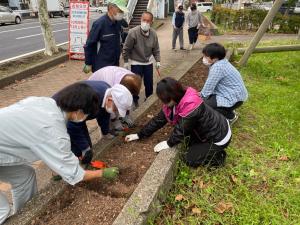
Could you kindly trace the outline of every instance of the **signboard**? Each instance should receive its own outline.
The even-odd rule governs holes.
[[[84,50],[83,46],[85,45],[88,35],[89,31],[89,2],[71,1],[70,0],[69,8],[70,12],[69,13],[69,58],[72,59],[84,60]]]

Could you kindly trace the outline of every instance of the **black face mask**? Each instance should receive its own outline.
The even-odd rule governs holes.
[[[196,10],[196,7],[191,7],[192,12],[193,11]]]

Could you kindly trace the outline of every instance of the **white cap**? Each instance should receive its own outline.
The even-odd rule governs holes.
[[[120,84],[115,84],[111,89],[111,95],[114,103],[118,110],[120,117],[124,117],[126,116],[126,112],[131,108],[133,100],[132,94],[130,92],[126,87]]]

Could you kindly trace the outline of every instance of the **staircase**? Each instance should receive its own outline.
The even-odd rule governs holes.
[[[130,21],[129,28],[132,28],[136,26],[140,25],[141,17],[143,12],[147,11],[147,7],[148,3],[149,0],[138,0],[132,16],[132,19]]]

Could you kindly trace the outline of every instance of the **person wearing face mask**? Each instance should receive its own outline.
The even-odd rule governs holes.
[[[112,66],[109,66],[102,68],[93,73],[88,79],[89,80],[94,80],[103,81],[107,83],[111,86],[118,84],[124,85],[131,93],[133,95],[139,95],[140,90],[142,81],[140,76],[133,73],[129,70],[126,69],[122,67]],[[125,117],[121,118],[120,118],[123,123],[125,123],[128,127],[132,127],[135,125],[134,124],[130,117],[128,112]],[[112,124],[116,131],[117,130],[123,130],[124,128],[119,119],[117,118],[113,120]]]
[[[121,51],[121,38],[122,24],[124,27],[124,19],[123,21],[124,13],[129,12],[126,6],[127,2],[124,0],[108,0],[108,10],[107,14],[102,16],[93,23],[92,27],[84,47],[85,55],[85,63],[83,69],[84,73],[94,72],[103,67],[108,66],[119,66],[119,62]]]
[[[87,80],[79,82],[86,84],[92,88],[96,93],[99,99],[99,111],[94,114],[89,114],[88,117],[82,120],[70,121],[67,124],[67,129],[71,139],[71,150],[79,159],[83,164],[89,164],[91,161],[93,156],[92,145],[87,126],[85,121],[96,119],[100,127],[104,138],[111,139],[115,136],[109,133],[109,127],[111,115],[118,115],[121,117],[125,117],[127,111],[131,108],[132,104],[132,96],[128,89],[121,84],[117,84],[111,87],[106,83],[102,81]],[[55,99],[59,97],[59,92],[52,97]]]
[[[189,41],[190,45],[189,50],[191,50],[193,49],[195,44],[197,41],[198,37],[198,33],[200,26],[205,26],[203,22],[201,14],[197,9],[197,7],[195,3],[192,3],[191,8],[190,6],[190,11],[187,16],[187,20],[188,30]]]
[[[172,49],[175,50],[176,48],[176,42],[178,35],[179,37],[179,42],[181,51],[182,50],[186,50],[184,49],[183,34],[183,28],[185,20],[185,15],[183,11],[183,7],[181,4],[178,6],[178,10],[175,12],[174,13],[172,18],[173,32],[172,45]]]
[[[225,163],[226,155],[225,149],[229,145],[231,138],[231,131],[229,123],[225,117],[204,103],[204,102],[196,90],[191,87],[184,88],[181,83],[174,79],[169,77],[163,79],[157,84],[156,93],[158,97],[163,103],[162,110],[154,117],[136,134],[131,134],[126,136],[124,140],[128,142],[148,137],[168,123],[174,126],[173,130],[167,141],[162,141],[153,148],[155,152],[170,148],[180,143],[183,143],[188,146],[182,157],[183,161],[189,166],[193,167],[197,167],[201,165],[205,165],[217,167],[221,166]]]
[[[243,102],[247,100],[248,95],[247,90],[245,86],[241,76],[238,70],[225,58],[226,54],[225,48],[221,45],[217,43],[212,43],[205,46],[202,52],[203,54],[203,64],[209,67],[209,72],[208,77],[201,92],[201,95],[206,103],[219,112],[225,116],[230,122],[232,124],[238,119],[238,115],[235,111],[235,109],[241,106]]]
[[[156,59],[156,69],[159,70],[160,68],[160,52],[158,38],[155,30],[150,27],[153,22],[153,17],[152,13],[148,12],[143,12],[141,20],[141,25],[131,29],[129,32],[124,44],[123,50],[124,66],[125,68],[129,69],[129,59],[131,64],[131,71],[136,74],[138,74],[143,78],[145,87],[145,93],[146,99],[153,94],[153,65],[152,58]],[[138,107],[138,102],[139,98],[138,94],[133,96],[135,106]]]
[[[67,121],[79,121],[84,120],[87,116],[92,115],[97,113],[99,109],[99,100],[97,95],[93,89],[87,85],[82,83],[76,83],[62,90],[56,100],[48,97],[29,97],[10,106],[0,109],[0,181],[11,184],[13,206],[12,210],[5,195],[0,190],[0,224],[4,223],[7,218],[21,209],[37,192],[37,185],[36,176],[34,168],[30,166],[31,163],[41,160],[52,170],[63,178],[69,185],[74,185],[82,181],[104,178],[115,178],[118,174],[118,168],[110,168],[92,171],[83,169],[80,165],[78,160],[71,151],[71,144],[66,125]]]

